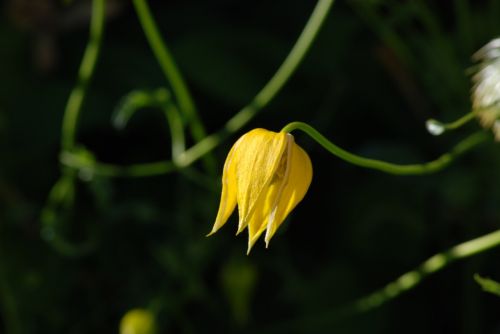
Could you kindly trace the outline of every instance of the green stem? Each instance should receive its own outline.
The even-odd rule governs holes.
[[[172,152],[172,160],[175,162],[178,158],[185,150],[185,141],[182,121],[181,116],[177,108],[174,104],[170,104],[163,107],[165,116],[167,119],[170,130],[172,140],[171,148]]]
[[[142,164],[126,167],[104,164],[95,164],[97,174],[115,176],[115,172],[119,171],[117,175],[134,177],[151,176],[174,171],[178,167],[186,167],[202,157],[216,147],[232,133],[238,130],[247,123],[278,94],[303,60],[325,20],[335,0],[319,0],[297,41],[290,52],[276,72],[266,85],[262,88],[248,105],[243,108],[227,122],[223,129],[205,138],[184,152],[180,154],[175,164],[170,161],[160,161],[149,164]],[[133,0],[144,30],[157,57],[164,70],[166,76],[172,78],[164,68],[172,66],[174,73],[178,73],[175,67],[170,61],[172,58],[163,43],[146,4],[144,0]],[[68,162],[63,159],[64,163],[79,168],[77,164]]]
[[[276,73],[247,106],[243,108],[227,122],[222,130],[205,138],[178,156],[175,163],[171,161],[160,161],[152,163],[140,164],[129,166],[120,166],[95,162],[92,166],[75,159],[67,157],[72,155],[66,153],[61,159],[62,163],[72,168],[93,168],[92,171],[99,175],[127,177],[138,177],[153,176],[171,172],[180,168],[189,166],[219,145],[223,140],[249,122],[253,116],[270,102],[280,91],[302,61],[317,35],[335,0],[319,0],[300,36],[290,52]],[[143,22],[143,26],[152,46],[155,45],[158,50],[166,50],[144,0],[134,0],[139,16]],[[158,59],[167,59],[163,66],[171,59],[168,53],[156,51],[164,55]]]
[[[146,0],[132,0],[145,35],[154,54],[163,72],[165,77],[170,84],[175,95],[178,103],[181,109],[191,120],[195,120],[195,124],[193,127],[193,136],[198,140],[205,136],[205,132],[201,124],[197,118],[196,109],[194,102],[183,78],[175,63],[170,51],[164,42]]]
[[[303,131],[332,154],[345,161],[361,167],[378,170],[386,173],[400,175],[417,175],[433,173],[443,169],[449,165],[454,159],[475,147],[479,144],[490,138],[488,134],[481,132],[476,133],[468,137],[458,144],[448,153],[444,154],[436,160],[422,164],[416,164],[402,165],[390,163],[383,161],[361,157],[344,150],[331,142],[315,129],[307,124],[300,122],[292,122],[284,127],[281,132],[290,132],[294,130],[299,130]]]
[[[411,289],[418,285],[424,278],[441,270],[457,260],[464,259],[491,249],[500,245],[500,229],[493,232],[457,245],[441,253],[436,254],[428,259],[415,269],[404,274],[394,281],[383,288],[353,303],[353,308],[357,311],[363,312],[377,307]]]
[[[172,100],[169,91],[164,88],[159,88],[152,91],[134,91],[128,94],[115,112],[113,119],[114,126],[121,129],[127,125],[133,115],[139,110],[143,108],[150,107],[161,108],[166,119],[170,130],[172,153],[172,159],[175,163],[178,157],[185,151],[185,145],[184,128],[181,115],[176,105]]]
[[[65,256],[72,257],[77,257],[87,254],[95,248],[95,241],[93,236],[84,242],[79,243],[75,243],[67,239],[60,230],[63,222],[72,221],[68,214],[73,210],[75,198],[75,179],[77,170],[65,168],[65,172],[54,185],[50,192],[46,203],[41,213],[41,237],[52,246],[54,250]]]
[[[238,113],[228,120],[223,129],[218,132],[207,137],[193,146],[184,153],[180,161],[183,167],[189,165],[213,149],[223,141],[229,134],[233,133],[241,128],[246,124],[278,94],[290,78],[302,61],[310,48],[326,18],[335,0],[319,0],[297,41],[284,61],[273,76],[268,82],[257,94],[249,104],[241,109]]]
[[[453,122],[443,124],[444,126],[447,130],[451,130],[459,128],[467,123],[473,119],[476,115],[477,114],[473,111],[472,111]]]
[[[278,70],[265,86],[261,89],[249,104],[242,109],[225,124],[228,131],[235,131],[239,129],[249,121],[256,113],[267,105],[280,91],[290,78],[302,61],[310,48],[327,16],[335,0],[319,0],[300,36],[288,55]]]
[[[343,307],[334,309],[317,314],[286,322],[275,325],[264,331],[259,331],[259,333],[270,333],[289,332],[290,330],[307,329],[311,331],[317,326],[319,328],[327,324],[331,325],[347,317],[372,310],[394,299],[405,292],[414,288],[423,281],[423,279],[445,268],[456,261],[470,257],[500,246],[500,229],[477,238],[459,244],[443,252],[434,255],[425,261],[419,266],[413,270],[406,273],[384,287]]]
[[[89,41],[84,52],[78,75],[77,83],[71,92],[65,108],[63,119],[62,130],[61,145],[63,150],[71,150],[75,145],[76,128],[84,98],[91,78],[93,74],[100,49],[104,27],[105,17],[105,0],[94,0],[92,6],[92,16],[90,26],[90,32]]]
[[[75,148],[77,123],[79,118],[86,93],[95,68],[100,49],[103,34],[105,19],[105,0],[93,0],[92,5],[92,13],[90,27],[89,40],[85,49],[78,73],[77,83],[71,92],[66,105],[64,113],[61,134],[61,148],[62,152],[72,152]],[[50,231],[51,238],[45,238],[55,249],[66,255],[79,253],[88,248],[87,246],[80,246],[74,245],[64,239],[53,227],[56,218],[58,206],[67,207],[72,205],[74,184],[76,175],[76,171],[72,169],[64,168],[61,178],[54,185],[49,195],[47,202],[42,211],[42,235],[47,234],[46,231]],[[63,192],[63,196],[59,197],[52,194],[58,193],[62,186],[67,188],[68,192]]]
[[[198,115],[194,101],[182,76],[175,63],[170,51],[163,40],[160,32],[156,24],[146,0],[134,0],[133,2],[140,22],[150,46],[162,70],[165,77],[169,83],[175,96],[181,111],[186,115],[192,136],[197,143],[206,137],[206,132]],[[205,158],[206,167],[213,171],[215,167],[215,161],[212,156],[212,159]]]
[[[473,119],[475,118],[476,114],[473,110],[458,119],[452,122],[447,123],[443,123],[435,119],[431,119],[427,120],[426,125],[429,132],[434,135],[439,135],[449,130],[454,130],[459,128],[463,126]]]
[[[92,161],[88,161],[87,159],[83,159],[77,154],[69,152],[65,152],[61,154],[60,159],[61,163],[68,167],[75,169],[87,174],[92,175],[111,177],[140,177],[160,175],[172,172],[178,170],[178,167],[171,161],[163,161],[148,163],[134,164],[126,166],[122,166]]]

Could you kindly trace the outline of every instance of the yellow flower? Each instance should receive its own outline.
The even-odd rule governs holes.
[[[156,329],[156,325],[154,315],[149,311],[145,309],[132,309],[125,314],[121,320],[120,325],[120,334],[153,334],[157,333]]]
[[[209,235],[213,234],[224,225],[238,204],[239,218],[238,234],[248,227],[249,236],[248,245],[248,253],[261,234],[266,230],[265,241],[267,247],[271,238],[287,216],[303,198],[307,191],[312,178],[312,165],[307,153],[295,143],[292,135],[284,132],[277,133],[263,129],[254,129],[241,137],[234,145],[230,151],[225,162],[222,179],[222,192],[220,204],[215,223]]]

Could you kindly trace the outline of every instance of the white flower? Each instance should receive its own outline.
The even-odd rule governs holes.
[[[491,41],[474,54],[473,58],[480,62],[478,71],[472,78],[474,85],[472,91],[472,101],[473,109],[479,119],[482,126],[492,130],[497,141],[500,141],[500,37]]]

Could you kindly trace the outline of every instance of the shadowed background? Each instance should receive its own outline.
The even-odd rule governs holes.
[[[334,310],[385,285],[438,251],[500,228],[500,150],[494,143],[485,144],[435,176],[393,176],[352,166],[330,155],[301,132],[294,138],[311,156],[315,175],[308,194],[279,230],[267,250],[260,241],[246,257],[246,235],[235,237],[237,216],[212,238],[204,237],[213,224],[218,206],[223,161],[235,139],[256,126],[277,131],[291,121],[305,121],[336,143],[357,154],[399,163],[415,163],[433,160],[480,126],[475,123],[441,137],[433,137],[424,129],[427,118],[454,120],[469,111],[471,54],[500,33],[500,1],[337,1],[306,58],[282,92],[250,123],[213,151],[217,163],[215,174],[207,173],[200,162],[187,171],[146,178],[111,178],[83,175],[77,184],[75,204],[56,226],[75,245],[91,240],[92,248],[80,256],[68,256],[53,246],[39,218],[50,190],[60,174],[58,159],[61,122],[66,101],[73,86],[88,36],[90,1],[3,0],[0,27],[0,171],[0,320],[1,333],[118,333],[120,320],[129,309],[146,308],[155,314],[159,333],[241,332],[246,333],[500,333],[499,298],[481,291],[473,279],[475,272],[500,280],[497,249],[452,265],[429,278],[413,290],[375,310],[339,319]],[[315,5],[310,1],[248,1],[150,1],[153,14],[193,95],[208,133],[215,132],[259,91],[286,57]],[[148,44],[129,1],[107,1],[107,21],[102,49],[78,126],[78,142],[103,162],[125,164],[156,161],[170,158],[170,130],[161,112],[152,107],[137,112],[124,130],[114,129],[110,119],[125,95],[134,90],[168,87]]]

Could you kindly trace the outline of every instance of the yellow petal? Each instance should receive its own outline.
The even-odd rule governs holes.
[[[273,205],[277,202],[281,182],[274,182],[268,187],[262,195],[248,221],[248,244],[247,255],[262,233],[266,230],[268,223],[268,219],[273,209]]]
[[[221,199],[216,220],[210,235],[214,233],[225,224],[237,204],[239,213],[239,222],[238,233],[247,227],[249,235],[248,244],[248,253],[266,229],[266,246],[286,217],[303,198],[310,184],[312,177],[312,166],[309,158],[303,150],[295,144],[292,135],[285,133],[277,133],[262,129],[255,129],[242,136],[231,149],[225,162],[222,181],[223,185]]]
[[[300,147],[297,144],[293,143],[288,167],[289,169],[286,182],[283,190],[279,198],[278,203],[271,215],[268,221],[267,229],[265,238],[266,246],[267,247],[272,237],[287,216],[304,197],[308,189],[312,179],[312,164],[306,152]]]
[[[266,229],[270,220],[273,219],[275,211],[285,187],[289,172],[289,168],[294,141],[293,136],[287,133],[286,138],[286,146],[281,158],[278,166],[268,186],[264,189],[255,205],[255,209],[251,215],[248,223],[249,235],[247,255],[255,243],[260,236]]]
[[[247,226],[252,214],[256,207],[261,195],[266,193],[266,190],[271,181],[278,167],[287,142],[285,133],[277,133],[262,129],[256,129],[249,132],[241,138],[241,142],[235,151],[234,161],[236,170],[236,193],[239,215],[239,225],[238,232],[240,232]]]
[[[222,192],[218,212],[215,223],[211,231],[207,236],[211,235],[221,228],[225,224],[235,208],[236,204],[236,191],[237,187],[236,180],[236,167],[234,161],[235,152],[241,141],[241,137],[232,147],[226,159],[223,170],[222,183]]]

